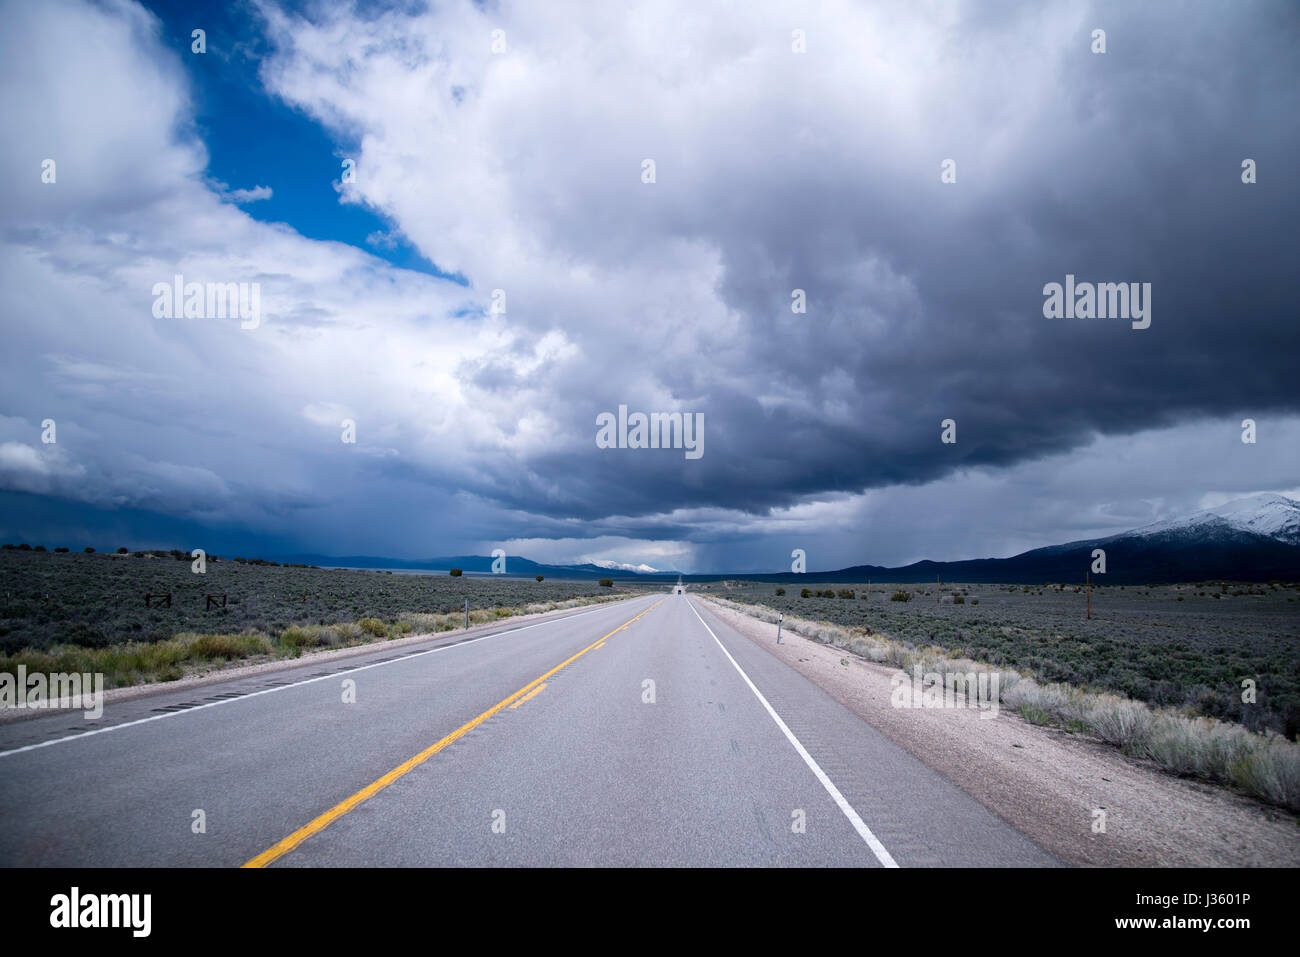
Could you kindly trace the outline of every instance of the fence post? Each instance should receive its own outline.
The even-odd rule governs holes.
[[[468,630],[469,626],[469,605],[468,598],[466,598],[465,603],[465,629]]]

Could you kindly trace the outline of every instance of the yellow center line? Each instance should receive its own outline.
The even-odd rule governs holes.
[[[500,711],[523,697],[536,693],[551,677],[570,664],[652,610],[666,599],[661,599],[644,611],[575,654],[445,737],[376,780],[245,863],[244,868],[258,868],[266,866],[297,847],[308,838],[323,830],[336,820],[366,801]]]
[[[522,704],[534,697],[547,687],[547,684],[543,683],[523,697],[520,698],[509,706],[511,710],[516,709]]]

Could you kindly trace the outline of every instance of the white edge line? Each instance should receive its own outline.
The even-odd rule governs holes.
[[[0,752],[0,758],[57,744],[131,727],[158,720],[188,714],[211,707],[243,701],[266,694],[286,690],[337,677],[412,659],[465,646],[484,640],[563,621],[597,611],[616,603],[610,602],[588,612],[582,612],[486,635],[386,660],[245,694],[235,697],[206,703],[178,711],[155,715],[101,728],[85,731]]]
[[[700,615],[693,602],[688,599],[688,605],[777,725],[844,814],[884,867],[899,868],[898,864],[857,813],[785,723]]]

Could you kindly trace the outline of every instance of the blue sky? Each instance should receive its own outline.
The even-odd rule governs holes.
[[[0,385],[0,539],[52,544],[423,557],[505,550],[543,562],[613,561],[692,571],[784,570],[799,547],[813,569],[992,556],[1109,533],[1257,492],[1300,490],[1294,211],[1300,200],[1290,161],[1300,147],[1300,11],[1284,1],[1179,8],[1112,3],[790,5],[760,0],[720,18],[685,0],[628,3],[217,4],[1,0],[0,101],[8,132],[0,149],[0,317],[6,341]],[[1152,323],[1045,317],[1042,289],[1067,277],[1152,284]],[[703,417],[704,451],[600,447],[596,422],[616,409]],[[204,285],[258,289],[258,322],[160,312],[153,290],[180,275]],[[356,159],[356,181],[341,184],[342,159]],[[207,53],[191,52],[194,28],[206,29]],[[1240,442],[1244,419],[1257,422],[1258,442]]]
[[[443,272],[410,244],[390,220],[363,204],[342,202],[334,185],[341,179],[343,158],[358,155],[357,143],[327,132],[320,124],[269,93],[258,76],[259,62],[269,49],[262,31],[266,23],[253,5],[244,2],[183,4],[154,2],[143,4],[161,21],[163,41],[179,50],[193,49],[192,30],[204,28],[207,54],[179,57],[194,92],[194,129],[209,151],[208,176],[232,189],[271,188],[270,197],[241,204],[249,216],[261,221],[286,223],[304,237],[352,244],[401,268],[424,272],[464,284],[464,278]]]

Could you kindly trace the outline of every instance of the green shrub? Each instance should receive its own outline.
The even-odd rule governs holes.
[[[1092,732],[1107,743],[1122,749],[1141,748],[1147,743],[1152,731],[1152,715],[1144,704],[1103,694],[1094,704],[1093,708],[1084,718]]]
[[[612,580],[608,578],[601,578],[598,583],[602,587],[611,588],[613,584]]]
[[[540,574],[539,574],[535,576],[536,580],[536,581],[540,582],[544,581],[544,576]]]
[[[786,589],[782,587],[775,588],[775,595],[780,596],[784,596],[786,593]]]
[[[1052,721],[1052,716],[1044,709],[1028,705],[1021,705],[1017,710],[1020,716],[1030,724],[1039,725],[1049,725]]]
[[[376,637],[383,637],[387,635],[387,628],[383,621],[375,618],[363,618],[357,622],[357,626],[364,632]]]
[[[281,646],[292,651],[299,651],[304,648],[316,647],[324,643],[321,626],[307,625],[300,626],[292,626],[284,631],[279,638]]]
[[[811,593],[808,588],[802,588],[800,598],[806,598],[810,597]]]
[[[192,640],[184,641],[189,636],[177,636],[187,646],[189,659],[220,659],[231,660],[259,654],[270,654],[271,646],[266,636],[257,633],[237,634],[207,634],[194,636]]]
[[[461,577],[463,573],[461,568],[453,568],[449,570],[452,577]]]
[[[1284,741],[1275,737],[1267,740],[1264,745],[1238,759],[1229,770],[1231,781],[1253,796],[1287,808],[1294,812],[1300,810],[1300,750]]]
[[[902,590],[896,590],[891,596],[889,600],[899,602],[907,602],[912,600],[912,593]]]

